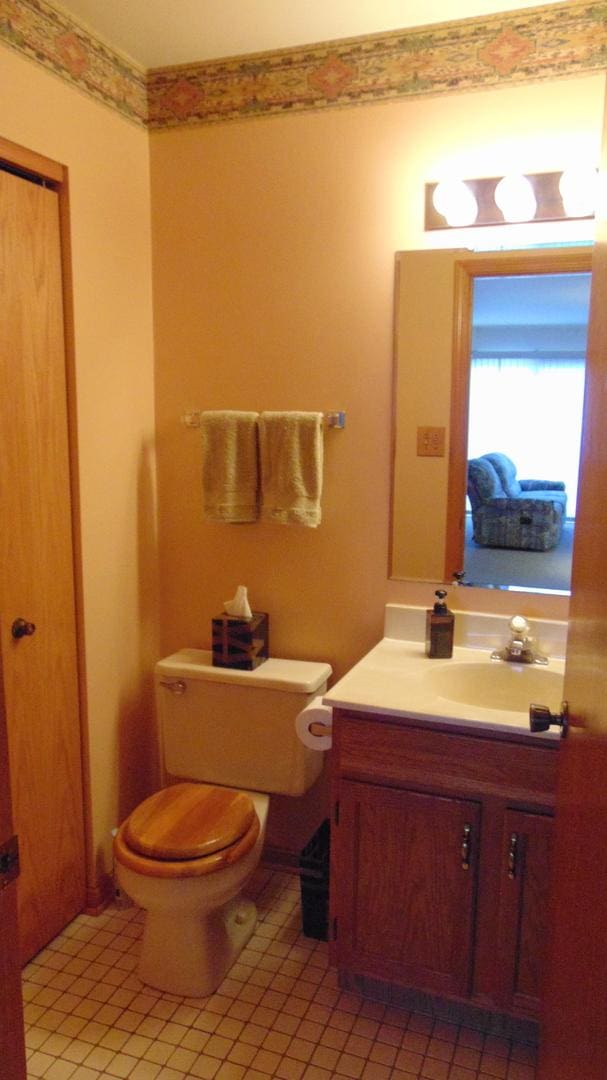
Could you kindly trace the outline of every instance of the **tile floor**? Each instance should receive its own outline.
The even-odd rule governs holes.
[[[28,1051],[28,1077],[49,1080],[242,1080],[328,1080],[332,1077],[361,1080],[534,1080],[533,1048],[340,991],[334,969],[328,968],[326,944],[302,936],[298,879],[294,875],[260,869],[252,883],[260,914],[255,934],[215,994],[205,999],[186,999],[145,987],[135,973],[143,915],[135,908],[111,908],[99,917],[80,916],[26,967],[23,980]]]

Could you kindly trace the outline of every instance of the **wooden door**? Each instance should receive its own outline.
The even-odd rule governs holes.
[[[344,837],[338,888],[343,889],[338,939],[339,967],[422,989],[466,995],[470,985],[480,812],[476,802],[344,781],[340,782],[340,838]]]
[[[578,514],[574,552],[565,693],[570,706],[573,727],[560,749],[552,907],[552,939],[550,948],[538,1080],[605,1080],[607,1069],[607,570],[607,211],[604,201],[594,254],[587,365],[586,396]],[[607,121],[603,139],[603,192],[607,181]]]
[[[17,931],[17,880],[3,886],[3,875],[0,873],[0,1056],[3,1080],[25,1080],[26,1072],[21,989],[21,978]],[[0,787],[0,846],[13,837],[10,788],[7,783],[1,782]],[[0,776],[4,778],[9,776],[8,748],[3,688],[0,668]]]
[[[3,171],[0,175],[0,517],[0,654],[4,678],[14,825],[19,837],[21,856],[18,902],[22,962],[34,955],[85,905],[85,869],[82,782],[67,414],[58,192]],[[16,639],[10,630],[17,617],[36,625],[34,634]]]
[[[501,848],[498,918],[497,978],[499,983],[498,1005],[505,1010],[531,1016],[539,1016],[546,962],[552,853],[553,821],[551,816],[508,809],[505,814]]]

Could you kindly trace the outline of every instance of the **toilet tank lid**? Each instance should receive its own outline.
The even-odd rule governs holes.
[[[327,681],[333,671],[328,663],[272,658],[267,659],[256,669],[250,671],[212,666],[212,652],[205,650],[185,648],[157,662],[155,669],[157,675],[167,677],[179,677],[281,690],[286,692],[307,694],[314,693]]]

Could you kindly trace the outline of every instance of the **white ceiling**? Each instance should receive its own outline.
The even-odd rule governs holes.
[[[538,6],[538,0],[62,0],[56,6],[61,7],[109,45],[128,56],[143,68],[170,66],[314,43]],[[543,0],[544,4],[561,0]]]

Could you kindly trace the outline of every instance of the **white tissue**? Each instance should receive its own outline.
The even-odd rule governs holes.
[[[246,586],[241,585],[237,587],[234,597],[230,600],[224,602],[224,610],[228,615],[237,616],[244,618],[252,618],[252,611],[248,601],[247,590]]]
[[[316,751],[324,751],[330,749],[332,744],[332,708],[322,704],[322,696],[317,696],[296,716],[295,723],[296,732],[301,742],[307,747]],[[322,724],[327,731],[326,735],[316,735],[309,730],[311,723]]]

